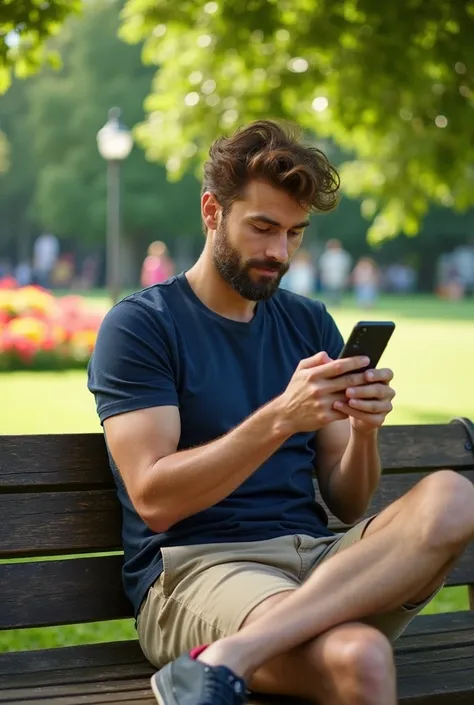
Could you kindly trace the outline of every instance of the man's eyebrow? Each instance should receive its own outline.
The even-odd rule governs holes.
[[[280,223],[267,216],[263,214],[250,215],[250,219],[266,223],[273,226],[277,227],[281,227]],[[291,229],[301,229],[305,228],[309,226],[310,222],[308,219],[302,222],[291,227]]]

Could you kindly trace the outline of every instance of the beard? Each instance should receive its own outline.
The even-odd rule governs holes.
[[[213,243],[212,254],[213,262],[222,279],[232,287],[239,295],[248,300],[255,302],[269,300],[278,288],[282,278],[289,268],[289,263],[281,264],[271,260],[250,260],[244,261],[237,249],[229,243],[227,228],[225,220],[218,225]],[[266,269],[276,272],[277,276],[268,277],[255,275],[253,279],[250,272],[254,267]]]

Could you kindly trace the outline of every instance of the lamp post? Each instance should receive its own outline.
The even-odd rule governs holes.
[[[120,120],[121,110],[115,107],[109,110],[107,123],[100,129],[97,135],[97,142],[99,153],[107,162],[107,227],[106,250],[106,276],[107,286],[113,305],[117,302],[120,292],[120,162],[127,158],[133,146],[132,134]]]

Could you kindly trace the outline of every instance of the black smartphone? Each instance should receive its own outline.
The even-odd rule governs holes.
[[[369,365],[356,371],[364,371],[367,369],[374,369],[377,365],[395,329],[395,324],[391,321],[360,321],[354,327],[339,357],[343,358],[362,355],[367,357],[371,360]]]

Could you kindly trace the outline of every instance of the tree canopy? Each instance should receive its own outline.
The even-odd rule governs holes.
[[[377,0],[126,0],[120,35],[130,43],[144,43],[142,58],[148,66],[148,80],[155,73],[146,103],[146,117],[136,129],[137,142],[145,149],[148,160],[165,163],[170,178],[180,178],[190,167],[199,169],[212,139],[252,119],[264,117],[288,119],[298,122],[310,138],[324,144],[335,143],[348,157],[341,166],[343,187],[349,195],[362,198],[362,212],[370,220],[369,237],[374,242],[402,233],[415,235],[431,202],[462,212],[474,205],[474,143],[471,130],[474,102],[474,0],[408,0],[384,3]],[[13,69],[18,76],[30,75],[46,61],[57,66],[65,47],[62,37],[51,42],[69,15],[81,10],[81,0],[3,0],[0,9],[0,93],[6,89]],[[0,162],[5,169],[6,151],[4,138]],[[96,3],[83,2],[87,15]],[[111,1],[110,10],[117,15],[120,7]],[[114,74],[112,85],[120,83]],[[84,84],[76,67],[79,83]]]
[[[63,59],[63,68],[57,72],[47,68],[25,81],[15,81],[0,103],[0,120],[11,146],[11,169],[0,177],[0,240],[14,241],[28,231],[34,236],[41,229],[47,229],[84,250],[99,249],[105,241],[106,219],[106,165],[97,150],[96,134],[106,121],[109,108],[117,105],[122,108],[124,121],[130,128],[144,118],[143,103],[150,86],[153,70],[142,65],[139,46],[131,46],[117,39],[121,3],[115,0],[95,0],[79,19],[69,18],[56,42]],[[186,236],[200,230],[199,211],[199,184],[192,175],[186,175],[180,184],[169,183],[164,166],[147,161],[142,150],[134,148],[122,167],[123,195],[122,204],[124,240],[128,242],[127,250],[139,260],[152,239],[170,240],[174,236]],[[183,208],[184,193],[192,199],[194,206]]]
[[[146,104],[147,118],[137,129],[137,137],[150,159],[165,162],[170,176],[177,178],[192,165],[200,165],[215,135],[233,131],[238,125],[261,116],[294,120],[318,140],[332,139],[352,157],[342,167],[343,184],[349,194],[363,197],[362,210],[372,221],[369,236],[374,242],[400,233],[415,234],[431,201],[462,211],[474,204],[474,141],[472,137],[474,89],[474,0],[406,0],[400,3],[375,0],[155,0],[127,0],[120,36],[131,42],[144,41],[143,59],[158,68]]]
[[[12,71],[23,77],[37,70],[45,61],[53,65],[59,65],[60,59],[58,53],[46,44],[46,40],[56,35],[69,15],[78,12],[81,7],[81,0],[2,0],[0,10],[0,93],[4,92],[10,84]]]

